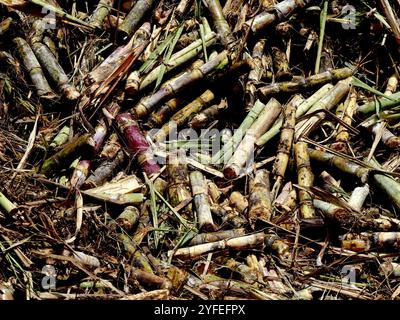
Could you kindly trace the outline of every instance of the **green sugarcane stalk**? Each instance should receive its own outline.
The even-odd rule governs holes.
[[[89,23],[93,26],[97,28],[102,28],[104,19],[109,15],[113,6],[114,2],[114,0],[100,0],[95,10],[91,16],[89,20]]]
[[[267,98],[272,95],[283,92],[288,93],[293,93],[302,90],[325,84],[332,81],[338,81],[352,76],[353,70],[349,68],[341,68],[327,71],[317,74],[311,76],[306,78],[301,78],[291,81],[284,82],[271,84],[265,86],[258,89],[258,92],[262,97]]]
[[[327,94],[334,86],[330,84],[326,84],[298,106],[296,112],[296,119],[300,117],[309,111],[311,107],[315,104]],[[265,144],[277,135],[280,131],[283,124],[283,117],[280,117],[275,123],[271,129],[270,129],[256,141],[256,144],[259,148]]]
[[[165,66],[165,73],[173,70],[178,67],[197,56],[203,49],[203,44],[208,47],[215,43],[216,39],[216,35],[213,31],[205,34],[204,39],[204,43],[201,38],[195,41],[185,48],[179,51],[174,54],[166,61],[161,65],[155,68],[141,80],[139,86],[139,90],[142,90],[152,83],[158,79],[162,66]]]
[[[232,155],[234,151],[237,147],[247,131],[258,117],[262,111],[266,107],[261,101],[257,100],[239,127],[235,132],[231,139],[227,141],[224,145],[223,149],[222,149],[212,157],[212,162],[216,164],[220,163],[220,160],[225,158],[225,154]]]
[[[164,85],[162,85],[160,89],[152,95],[141,99],[137,105],[133,108],[132,112],[139,118],[143,117],[156,108],[162,103],[172,98],[177,94],[196,82],[203,79],[212,72],[219,69],[225,68],[229,63],[227,51],[223,51],[217,55],[217,56],[201,66],[191,71]]]
[[[119,24],[118,30],[124,33],[128,37],[136,31],[136,29],[144,16],[151,8],[154,2],[154,0],[138,0],[120,25]]]
[[[322,48],[323,50],[323,45],[325,32],[326,18],[327,20],[328,5],[329,1],[328,0],[324,0],[323,6],[320,17],[320,29],[318,47],[317,55],[314,73],[316,74],[319,73],[320,67]]]
[[[398,92],[391,95],[390,94],[390,98],[382,97],[370,102],[368,102],[362,105],[357,108],[357,113],[367,114],[370,113],[374,112],[377,110],[381,110],[379,111],[390,109],[399,105],[400,105],[400,92]]]

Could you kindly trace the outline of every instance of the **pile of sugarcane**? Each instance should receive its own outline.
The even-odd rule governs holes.
[[[397,90],[399,78],[400,4],[387,1],[293,0],[102,0],[98,1],[42,0],[0,0],[0,300],[27,299],[227,299],[256,299],[275,300],[298,299],[400,299],[400,131],[398,127],[400,94]]]

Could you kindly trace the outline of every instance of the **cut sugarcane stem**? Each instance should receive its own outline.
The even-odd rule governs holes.
[[[114,3],[114,0],[100,0],[95,10],[91,16],[89,20],[89,23],[95,27],[98,28],[102,29],[103,25],[103,22],[110,13]]]
[[[89,133],[80,136],[76,138],[71,142],[67,144],[58,152],[56,154],[45,160],[40,170],[40,173],[47,175],[51,174],[58,168],[62,166],[66,166],[70,164],[74,160],[78,157],[92,156],[95,145],[94,141]]]
[[[258,170],[255,174],[254,178],[250,180],[249,187],[249,204],[248,217],[251,225],[253,229],[254,229],[258,220],[263,222],[270,221],[272,214],[272,204],[270,190],[269,171],[265,170]]]
[[[273,64],[274,66],[275,76],[277,80],[281,80],[286,81],[291,79],[292,75],[288,61],[285,53],[278,48],[273,46],[272,50]]]
[[[281,104],[276,99],[272,98],[265,107],[258,117],[251,126],[240,143],[224,169],[224,176],[228,179],[233,179],[238,177],[242,173],[246,163],[251,162],[252,154],[254,157],[255,141],[272,126],[272,125],[281,112]]]
[[[291,93],[298,92],[302,90],[307,89],[326,84],[329,82],[342,80],[351,77],[353,73],[353,70],[349,68],[343,68],[341,69],[336,69],[313,75],[307,78],[300,78],[295,80],[284,82],[280,82],[264,86],[258,89],[258,93],[265,99],[272,95],[277,94],[282,92],[287,93]]]
[[[311,107],[315,104],[327,94],[334,86],[330,84],[326,84],[298,106],[296,112],[296,119],[300,117],[309,111]],[[283,124],[283,118],[279,118],[274,124],[271,129],[270,129],[256,141],[256,145],[260,147],[264,145],[269,141],[275,137],[280,131]]]
[[[204,78],[213,71],[224,68],[228,63],[227,51],[223,51],[214,58],[209,60],[208,62],[190,72],[188,72],[166,85],[161,86],[159,90],[152,95],[144,98],[133,108],[134,114],[139,118],[143,117],[156,108],[162,103],[172,98],[177,94],[196,82]]]
[[[133,116],[129,113],[123,113],[118,115],[115,119],[119,128],[120,132],[123,134],[129,149],[137,158],[137,161],[139,165],[150,178],[161,170],[155,160],[149,144],[140,130],[138,125]]]
[[[29,74],[32,81],[36,88],[39,97],[46,99],[54,99],[56,96],[50,87],[45,77],[39,62],[33,51],[29,45],[24,39],[20,38],[14,38],[12,42],[16,45],[17,51],[23,62]]]
[[[365,201],[369,194],[370,190],[369,186],[370,185],[366,184],[364,186],[360,187],[356,187],[353,191],[348,201],[348,205],[354,209],[356,211],[361,211],[362,208]]]
[[[224,239],[233,238],[245,235],[246,232],[244,228],[237,228],[239,229],[234,229],[218,231],[214,232],[206,233],[201,233],[195,236],[189,243],[190,246],[193,246],[206,243],[219,241]]]
[[[9,214],[18,207],[13,203],[1,192],[0,193],[0,208],[6,212],[8,214]]]
[[[314,180],[314,176],[311,169],[310,161],[310,157],[308,151],[307,144],[304,142],[297,142],[294,147],[297,168],[298,178],[298,183],[300,187],[309,188],[313,186]],[[303,219],[311,219],[315,218],[315,210],[313,204],[313,198],[310,192],[305,190],[299,189],[298,194],[300,205],[300,214]]]
[[[138,0],[132,8],[131,10],[120,25],[119,24],[118,30],[128,37],[135,32],[145,14],[150,10],[154,2],[154,0]]]
[[[210,208],[210,203],[208,193],[208,188],[207,183],[203,175],[200,171],[194,171],[190,173],[190,179],[194,201],[195,206],[197,215],[197,219],[199,224],[199,231],[213,231],[217,229],[213,221]]]

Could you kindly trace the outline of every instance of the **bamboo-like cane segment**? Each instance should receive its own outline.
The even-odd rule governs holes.
[[[139,211],[136,207],[132,206],[127,206],[123,211],[115,220],[115,221],[121,228],[127,232],[130,232],[137,223],[139,220],[140,215]]]
[[[214,99],[214,94],[210,90],[206,90],[206,91],[193,101],[180,110],[171,117],[170,121],[161,128],[153,138],[157,142],[162,141],[167,135],[170,131],[175,125],[179,127],[186,123],[190,117],[197,113],[205,106]]]
[[[278,48],[273,46],[272,51],[273,63],[275,75],[276,79],[286,81],[284,80],[289,80],[292,78],[292,74],[290,68],[289,63],[287,59],[286,54]]]
[[[291,255],[289,246],[279,237],[276,235],[266,235],[265,244],[267,248],[268,248],[275,253],[283,260],[287,260],[289,259]]]
[[[85,158],[87,157],[89,158],[93,153],[95,146],[95,142],[90,134],[85,134],[76,138],[71,142],[65,145],[62,150],[61,150],[54,155],[49,158],[45,160],[40,170],[40,173],[47,175],[53,172],[54,170],[63,165],[68,165],[75,159],[80,156]]]
[[[144,16],[151,8],[154,2],[154,0],[138,0],[120,25],[119,24],[118,30],[123,33],[128,37],[136,31],[136,29]]]
[[[14,38],[13,41],[17,48],[18,53],[22,60],[38,93],[39,97],[47,99],[53,99],[56,97],[54,93],[50,87],[45,77],[39,62],[36,57],[33,51],[29,45],[24,39],[20,38]]]
[[[240,250],[252,248],[262,245],[264,243],[265,235],[263,232],[259,232],[259,233],[237,237],[236,238],[226,239],[214,242],[206,243],[185,248],[181,248],[175,251],[168,251],[168,256],[172,256],[178,259],[189,259],[197,257],[211,252],[223,250],[225,249]]]
[[[133,154],[137,155],[138,163],[139,165],[149,177],[159,172],[160,168],[156,162],[150,149],[149,143],[147,141],[140,130],[138,124],[130,113],[123,113],[116,116],[116,121],[121,132],[124,136],[128,147]]]
[[[234,44],[235,40],[230,29],[229,25],[225,19],[223,14],[221,5],[219,0],[203,0],[207,7],[209,11],[221,43],[225,46],[227,50],[231,50]]]
[[[249,111],[254,104],[256,100],[255,96],[256,90],[256,85],[261,79],[264,73],[263,62],[262,60],[264,55],[265,40],[259,40],[255,45],[252,52],[252,56],[254,67],[249,73],[246,85],[246,91],[245,89],[246,99],[246,110]]]
[[[121,150],[121,146],[118,140],[118,136],[114,131],[110,136],[106,142],[104,147],[100,154],[100,157],[103,158],[112,159],[116,157],[117,153]]]
[[[359,234],[346,234],[342,239],[342,246],[343,248],[355,251],[373,250],[377,249],[387,251],[398,251],[400,248],[400,232],[363,232]]]
[[[337,112],[341,118],[344,123],[351,125],[352,121],[353,114],[354,114],[357,108],[357,92],[353,89],[344,103],[342,108],[338,107]],[[349,133],[347,128],[342,125],[339,125],[338,132],[335,139],[336,141],[332,146],[333,149],[343,152],[347,152],[348,148],[347,145],[349,138]]]
[[[379,122],[374,125],[370,129],[375,136],[381,135],[381,139],[382,143],[391,149],[396,149],[400,148],[400,137],[399,137],[395,135],[388,129],[384,126],[386,122]]]
[[[99,165],[99,167],[95,170],[93,172],[86,180],[82,186],[82,189],[86,189],[93,188],[103,185],[107,179],[111,177],[112,175],[122,163],[124,159],[124,155],[123,151],[119,151],[117,155],[116,155],[114,159],[108,159]]]
[[[345,158],[323,151],[319,150],[309,150],[309,155],[312,160],[323,162],[335,167],[342,171],[352,175],[356,176],[362,180],[360,181],[367,182],[367,177],[371,169],[362,166]]]
[[[272,172],[275,180],[276,180],[273,189],[272,194],[273,200],[279,192],[289,161],[290,153],[292,148],[296,119],[296,112],[297,106],[301,104],[305,100],[299,95],[295,95],[287,104],[284,110],[284,121],[282,129],[276,157],[274,163]]]
[[[243,228],[240,228],[236,229],[226,230],[208,233],[201,233],[196,235],[189,243],[190,247],[191,246],[212,242],[214,242],[230,238],[233,238],[245,235],[245,229]]]
[[[326,84],[317,91],[312,95],[301,103],[297,108],[296,113],[296,119],[300,117],[309,111],[311,107],[315,104],[327,94],[334,86],[330,84]],[[271,129],[270,129],[256,141],[256,145],[260,147],[265,144],[277,135],[280,131],[283,124],[283,117],[277,120],[274,124]]]
[[[296,10],[301,9],[305,7],[313,2],[313,0],[285,0],[276,4],[267,11],[264,11],[247,21],[246,20],[246,24],[251,30],[254,33],[258,32],[272,24],[276,23],[283,20],[287,18]]]
[[[0,208],[4,210],[5,212],[9,214],[11,211],[17,208],[17,206],[13,203],[1,192],[0,193]]]
[[[352,79],[351,77],[344,80],[339,81],[328,94],[314,105],[308,112],[313,112],[319,110],[330,110],[341,101],[344,96],[349,92]],[[301,121],[296,124],[296,129],[295,136],[296,142],[300,136],[309,134],[315,127],[320,120],[324,119],[325,114],[319,113],[306,120]]]
[[[272,98],[268,103],[260,114],[255,122],[251,126],[241,142],[238,146],[230,160],[228,162],[224,169],[224,176],[228,179],[233,179],[238,177],[243,167],[250,158],[254,151],[255,141],[272,126],[273,123],[279,115],[281,111],[281,105],[276,99]]]
[[[173,54],[168,61],[165,61],[165,71],[166,73],[182,65],[197,56],[203,49],[203,44],[202,39],[198,39],[185,48]],[[142,90],[152,83],[157,80],[162,66],[159,66],[154,69],[140,81],[139,90]],[[216,42],[216,35],[213,31],[204,35],[204,43],[207,48]]]
[[[376,111],[377,107],[380,111],[392,108],[396,106],[400,105],[400,92],[397,92],[392,95],[390,95],[390,99],[385,97],[380,97],[375,100],[366,103],[358,107],[357,110],[358,113],[366,114],[371,113]]]
[[[366,199],[369,194],[370,189],[368,184],[366,184],[362,187],[356,187],[353,191],[348,201],[348,205],[354,209],[355,211],[359,211],[361,210]]]
[[[307,147],[307,144],[303,142],[297,142],[294,147],[296,160],[297,169],[298,177],[298,183],[300,187],[309,188],[313,186],[314,178],[311,168],[310,162],[310,158]],[[315,218],[315,210],[313,204],[313,200],[312,196],[309,191],[298,189],[298,195],[300,203],[300,214],[303,219],[310,219]]]
[[[161,88],[151,96],[145,97],[133,108],[134,114],[139,118],[143,117],[156,108],[162,103],[170,99],[175,95],[187,88],[187,87],[204,78],[213,71],[225,67],[228,63],[227,51],[223,51],[214,58],[211,59],[206,63],[190,72],[188,72],[166,85],[161,86]]]
[[[329,82],[342,80],[351,77],[353,73],[352,69],[348,68],[341,68],[327,71],[311,76],[307,78],[301,78],[294,80],[290,81],[271,84],[265,86],[258,89],[259,94],[266,98],[274,94],[281,93],[281,92],[290,93],[298,92],[298,91],[311,88],[317,86],[323,85]]]
[[[114,0],[100,0],[95,10],[91,16],[89,20],[89,23],[95,27],[100,28],[102,28],[104,19],[109,15],[113,6],[114,2]]]
[[[218,104],[216,104],[204,110],[192,118],[193,119],[189,122],[189,126],[194,129],[199,129],[203,128],[209,123],[216,119],[219,114],[223,111],[227,109],[228,106],[225,100],[223,100]]]
[[[225,159],[225,161],[229,160],[232,155],[248,130],[264,109],[265,105],[258,100],[257,100],[243,121],[230,140],[224,144],[224,147],[212,157],[213,163],[219,163],[221,159]]]
[[[292,184],[291,182],[287,182],[282,189],[281,193],[277,196],[274,202],[274,206],[278,209],[283,210],[287,212],[293,212],[295,208],[297,205],[297,194],[295,189],[293,189]]]
[[[181,149],[179,149],[174,152],[168,155],[167,162],[167,170],[169,179],[168,194],[171,206],[175,207],[188,200],[192,198],[190,187],[187,165],[185,151]],[[190,211],[191,207],[192,206],[188,206],[186,212]]]
[[[400,208],[400,183],[398,182],[394,179],[393,178],[383,174],[376,173],[373,176],[374,183],[387,194],[389,198],[393,201],[397,208]],[[380,167],[379,163],[376,160],[372,159],[369,162],[369,164],[376,168]]]
[[[50,50],[46,45],[40,42],[32,43],[32,48],[36,56],[42,65],[63,93],[66,98],[70,100],[75,100],[79,98],[80,94],[76,88],[70,83],[67,75]]]
[[[194,171],[190,173],[190,179],[194,201],[195,206],[197,215],[197,219],[199,224],[199,230],[208,231],[212,231],[216,229],[211,213],[210,207],[210,203],[208,195],[208,188],[207,183],[204,177],[200,171]]]
[[[264,221],[270,221],[272,214],[272,210],[269,175],[269,171],[265,170],[258,170],[255,174],[254,178],[250,180],[249,189],[249,203],[248,218],[253,229],[254,229],[257,220]]]

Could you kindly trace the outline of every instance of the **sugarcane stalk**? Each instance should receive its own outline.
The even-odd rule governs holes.
[[[97,28],[102,28],[104,19],[109,15],[113,6],[114,2],[114,0],[100,0],[95,10],[91,16],[89,20],[90,24]]]
[[[197,56],[203,49],[203,43],[202,39],[198,39],[192,43],[188,46],[177,52],[171,55],[170,59],[163,64],[155,68],[148,74],[144,78],[140,80],[139,89],[137,90],[142,90],[152,83],[158,79],[160,71],[163,66],[165,67],[165,73],[167,73],[182,65]],[[216,35],[213,31],[204,35],[204,46],[208,47],[215,43],[216,39]]]
[[[120,132],[124,135],[127,145],[129,149],[133,154],[137,155],[137,160],[139,165],[146,174],[150,177],[160,171],[160,167],[156,162],[150,149],[150,146],[140,130],[138,125],[133,116],[129,113],[123,113],[118,115],[115,119],[119,128]]]
[[[70,132],[70,128],[67,126],[63,126],[62,128],[57,134],[54,138],[50,145],[51,148],[55,148],[60,146],[66,143],[68,140]]]
[[[214,94],[209,90],[207,90],[198,97],[193,101],[177,112],[171,117],[169,122],[164,125],[156,134],[153,138],[154,141],[158,142],[163,140],[171,130],[175,126],[180,127],[189,120],[193,115],[197,113],[205,106],[214,99]]]
[[[258,93],[264,98],[266,98],[272,95],[284,92],[285,93],[292,93],[322,85],[326,84],[329,82],[342,80],[351,77],[353,73],[353,70],[349,68],[342,68],[340,69],[336,69],[330,70],[304,78],[301,77],[291,81],[284,82],[280,82],[264,86],[258,89]]]
[[[397,89],[399,81],[396,73],[389,77],[384,94],[386,95],[390,95],[395,93]]]
[[[110,136],[108,140],[106,142],[100,154],[100,157],[110,159],[114,159],[119,151],[120,151],[121,147],[120,143],[118,141],[118,136],[114,131]]]
[[[265,170],[258,170],[255,174],[254,178],[251,179],[249,185],[249,203],[248,218],[253,229],[255,228],[256,223],[258,220],[263,222],[270,221],[272,214],[272,210],[269,175],[269,171]]]
[[[272,49],[273,65],[276,79],[279,80],[290,80],[293,76],[290,69],[289,63],[287,59],[286,55],[283,51],[276,47],[273,47]]]
[[[298,178],[298,182],[299,186],[305,188],[309,188],[313,186],[314,176],[311,169],[310,160],[310,156],[307,147],[307,143],[303,142],[297,142],[294,148],[297,168]],[[313,204],[313,198],[310,192],[305,190],[299,189],[298,192],[298,196],[300,204],[300,214],[303,219],[310,219],[315,218],[315,210]]]
[[[258,117],[265,107],[265,105],[258,100],[257,100],[239,127],[235,132],[231,139],[225,143],[223,148],[218,152],[214,155],[212,159],[213,163],[219,163],[221,159],[231,156],[236,149],[239,144],[242,140],[244,136],[247,131]],[[228,154],[228,156],[224,155]]]
[[[300,117],[305,114],[308,110],[328,93],[334,86],[330,84],[326,84],[298,106],[296,112],[296,119]],[[277,120],[271,128],[256,141],[256,144],[259,148],[265,144],[277,135],[280,131],[283,124],[283,117]]]
[[[344,96],[349,92],[352,79],[351,77],[347,78],[347,79],[339,81],[327,95],[316,103],[312,107],[309,111],[310,112],[321,110],[330,110],[341,101]],[[299,122],[296,125],[295,132],[295,136],[296,142],[300,136],[307,135],[313,130],[320,121],[324,119],[325,114],[318,113],[310,118]]]
[[[342,171],[360,178],[363,182],[367,181],[368,174],[371,170],[367,167],[362,166],[346,158],[323,151],[319,150],[309,150],[310,159],[317,161],[326,163],[337,168]]]
[[[255,121],[251,126],[240,143],[232,156],[229,160],[223,171],[225,178],[229,179],[233,179],[238,177],[243,167],[250,158],[254,151],[255,141],[272,126],[273,123],[279,115],[281,111],[281,105],[276,99],[272,98],[271,99]]]
[[[342,116],[339,115],[344,123],[351,125],[353,116],[356,110],[357,106],[357,92],[353,89],[350,93],[344,104],[339,106],[343,108],[338,107],[337,114],[342,114]],[[345,152],[348,150],[347,144],[349,139],[349,133],[347,128],[343,125],[339,125],[338,132],[335,138],[336,142],[331,146],[335,150]]]
[[[192,189],[192,193],[194,198],[194,202],[196,210],[198,223],[199,223],[199,230],[204,231],[215,231],[216,227],[213,221],[210,208],[210,203],[208,193],[208,188],[207,183],[204,177],[200,171],[194,171],[190,173],[190,181]]]
[[[387,97],[380,97],[373,101],[365,103],[366,104],[360,105],[357,109],[357,113],[367,114],[370,113],[375,112],[377,109],[381,111],[384,110],[392,108],[397,106],[400,105],[400,92],[398,92],[393,94],[386,98]]]
[[[252,53],[252,58],[254,67],[249,73],[246,85],[245,93],[246,105],[246,110],[249,111],[254,104],[256,100],[255,96],[256,90],[256,85],[261,79],[265,71],[263,65],[263,58],[264,54],[265,40],[259,40],[254,46]]]
[[[189,259],[197,257],[211,252],[224,250],[225,249],[240,250],[252,248],[257,247],[263,244],[265,239],[265,235],[262,231],[254,234],[241,236],[236,238],[226,239],[214,242],[206,243],[185,248],[180,248],[175,251],[168,251],[168,256],[172,256],[177,259]]]
[[[222,220],[222,225],[226,225],[230,227],[237,228],[241,228],[247,225],[248,225],[248,220],[246,219],[241,215],[230,207],[215,204],[211,206],[211,212]]]
[[[188,170],[187,165],[185,152],[183,149],[179,149],[169,154],[167,160],[167,169],[169,185],[168,186],[168,195],[171,206],[175,207],[187,201],[192,198],[192,195],[190,189]],[[191,207],[189,204],[184,212],[191,215]]]
[[[13,43],[16,45],[18,53],[22,60],[38,93],[39,97],[47,99],[54,99],[56,96],[50,87],[45,77],[39,62],[36,57],[34,53],[29,45],[24,39],[18,37],[13,39]]]
[[[195,115],[189,123],[189,126],[194,129],[199,129],[204,128],[207,124],[216,119],[216,118],[222,111],[226,110],[228,106],[226,100],[222,100],[219,104],[216,104],[200,112],[199,114]]]
[[[246,21],[246,26],[251,29],[252,33],[256,33],[264,29],[270,25],[277,23],[287,18],[296,10],[302,9],[307,6],[313,2],[313,0],[285,0],[274,5],[267,11],[265,11]]]
[[[125,232],[130,232],[137,223],[138,223],[140,215],[139,211],[136,207],[132,206],[129,206],[125,207],[122,213],[115,219],[115,223],[121,227]]]
[[[374,183],[383,191],[384,191],[393,202],[396,206],[398,208],[400,208],[400,183],[393,179],[393,178],[386,175],[385,174],[375,173],[373,176]],[[379,164],[376,160],[372,159],[367,163],[378,169],[380,168]]]
[[[320,178],[322,181],[322,185],[323,189],[331,193],[340,198],[340,197],[343,198],[348,199],[348,196],[345,190],[340,186],[340,182],[339,182],[331,175],[328,172],[324,171],[320,174]]]
[[[106,180],[111,177],[114,172],[120,167],[124,159],[124,155],[123,151],[119,151],[114,159],[108,159],[99,165],[97,169],[93,171],[93,172],[86,180],[82,185],[82,189],[88,189],[97,187],[103,185]]]
[[[128,37],[136,31],[136,29],[144,16],[151,8],[154,3],[154,0],[138,0],[132,8],[131,10],[120,25],[118,26],[118,30]]]
[[[400,247],[400,232],[363,232],[359,234],[350,233],[342,237],[342,248],[343,248],[355,251],[374,250],[394,251],[398,251]]]
[[[212,242],[214,242],[230,238],[233,238],[245,235],[245,229],[243,228],[237,228],[239,229],[234,229],[219,231],[207,233],[202,233],[198,234],[193,238],[191,240],[188,245],[191,246]]]
[[[219,0],[203,0],[210,13],[212,19],[221,43],[225,46],[227,50],[232,50],[235,40],[230,29],[229,25],[226,20],[223,14],[221,5]]]
[[[95,142],[91,136],[91,134],[87,133],[76,138],[72,141],[64,146],[61,150],[54,155],[49,158],[45,160],[40,170],[40,173],[47,175],[51,174],[55,170],[61,166],[65,165],[69,165],[73,160],[80,156],[82,157],[89,156],[93,155],[94,148],[95,146]]]
[[[1,192],[0,193],[0,208],[4,210],[7,214],[9,214],[18,207],[13,203]]]
[[[227,51],[223,51],[214,58],[211,59],[206,63],[190,72],[188,72],[166,85],[161,86],[161,88],[151,96],[145,97],[132,109],[134,113],[139,119],[158,107],[158,105],[170,99],[175,95],[179,93],[191,85],[204,78],[214,70],[224,68],[228,63]]]
[[[296,119],[296,112],[297,106],[301,104],[305,100],[299,95],[295,95],[287,104],[284,110],[284,120],[279,143],[278,145],[277,152],[272,171],[275,181],[272,191],[272,198],[275,199],[280,189],[288,164],[293,142]]]

